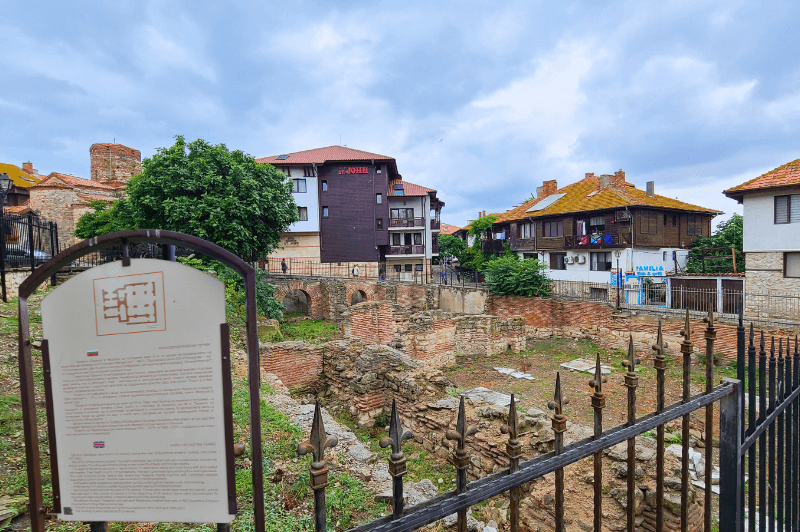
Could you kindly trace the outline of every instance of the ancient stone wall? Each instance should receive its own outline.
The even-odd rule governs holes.
[[[97,143],[90,146],[91,169],[90,180],[97,182],[114,185],[126,183],[134,175],[141,173],[141,151],[120,144],[106,143]]]
[[[32,210],[40,212],[49,221],[55,222],[58,227],[58,237],[61,250],[78,240],[72,234],[77,220],[74,218],[73,205],[78,202],[78,195],[72,188],[61,186],[40,186],[29,188],[30,198],[30,206]]]

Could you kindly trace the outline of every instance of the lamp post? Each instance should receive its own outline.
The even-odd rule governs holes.
[[[619,310],[620,308],[620,287],[622,279],[619,263],[619,258],[621,254],[621,250],[617,250],[614,252],[616,259],[616,274],[617,278],[616,281],[617,288],[616,309]]]
[[[11,178],[7,173],[0,173],[0,281],[2,284],[2,298],[3,302],[7,301],[5,274],[6,250],[5,221],[4,216],[4,208],[7,194],[13,185]]]

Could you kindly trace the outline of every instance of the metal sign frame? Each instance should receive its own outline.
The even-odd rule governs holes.
[[[83,256],[114,246],[123,246],[123,266],[130,265],[129,244],[154,243],[169,246],[177,246],[199,252],[231,268],[244,278],[246,301],[246,326],[250,415],[253,497],[255,530],[265,530],[262,450],[260,412],[260,368],[256,322],[256,280],[255,269],[245,261],[220,246],[194,236],[172,231],[150,230],[126,230],[88,239],[66,249],[35,270],[19,287],[19,323],[18,344],[21,404],[23,419],[31,527],[32,532],[45,532],[45,511],[43,503],[38,433],[29,322],[28,298],[44,282],[63,267]],[[49,365],[46,360],[47,344],[43,342],[43,370],[45,374],[45,393],[51,464],[54,494],[58,491],[57,476],[57,455],[54,436],[52,397],[48,379]],[[231,379],[230,372],[223,371],[224,396],[230,396]],[[225,418],[227,444],[232,446],[232,435],[228,429],[230,417],[226,411]],[[227,324],[222,324],[223,354],[228,341]],[[54,507],[61,505],[54,496]],[[235,492],[232,507],[235,513]]]

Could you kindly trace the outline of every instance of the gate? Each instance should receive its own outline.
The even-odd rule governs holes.
[[[747,494],[749,531],[798,531],[800,412],[800,354],[797,338],[792,351],[789,340],[772,341],[768,365],[763,336],[757,366],[752,324],[748,354],[745,358],[745,327],[739,314],[737,379],[724,379],[716,387],[713,360],[716,333],[712,311],[706,319],[705,340],[705,392],[694,396],[690,394],[692,343],[688,310],[680,350],[682,357],[682,401],[665,406],[667,360],[659,322],[653,365],[656,371],[657,399],[655,411],[637,418],[638,362],[630,337],[624,382],[627,389],[627,423],[604,431],[602,412],[605,402],[599,353],[594,378],[587,383],[592,387],[591,406],[594,412],[594,436],[565,446],[563,439],[567,421],[561,408],[565,402],[558,372],[556,376],[553,401],[549,403],[555,440],[553,451],[521,463],[522,448],[513,393],[503,433],[508,435],[506,450],[509,467],[468,484],[466,472],[471,460],[465,444],[478,430],[468,425],[462,395],[455,429],[446,431],[445,437],[456,444],[450,460],[457,470],[456,489],[410,508],[403,508],[403,485],[406,463],[401,444],[413,434],[403,429],[397,407],[393,400],[389,436],[380,440],[380,447],[391,448],[389,471],[393,479],[392,514],[354,528],[348,532],[410,532],[457,513],[457,531],[467,531],[467,510],[473,505],[508,492],[510,531],[520,531],[520,486],[554,471],[555,475],[555,531],[565,531],[564,496],[564,467],[591,456],[594,464],[593,530],[600,531],[603,524],[602,450],[627,441],[627,494],[635,493],[635,438],[648,431],[656,429],[656,484],[653,524],[636,524],[636,504],[626,504],[626,530],[664,530],[664,490],[665,422],[682,419],[681,431],[680,530],[689,531],[689,467],[690,413],[703,408],[705,416],[705,465],[703,495],[703,531],[712,532],[712,511],[718,511],[720,531],[744,531],[744,501]],[[298,445],[298,455],[313,454],[310,470],[311,486],[314,492],[316,532],[326,531],[325,496],[328,470],[324,454],[326,449],[337,445],[337,439],[326,434],[317,402],[309,441]],[[713,408],[718,400],[720,416],[719,435],[720,495],[718,508],[712,508]],[[748,388],[748,425],[745,430],[745,381]],[[745,462],[749,481],[745,482]]]

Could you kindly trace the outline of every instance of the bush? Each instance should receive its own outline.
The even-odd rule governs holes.
[[[497,295],[517,295],[530,297],[539,296],[545,296],[550,294],[549,279],[542,273],[547,267],[535,259],[520,259],[515,255],[506,255],[485,263],[482,273],[485,275],[485,282]]]

